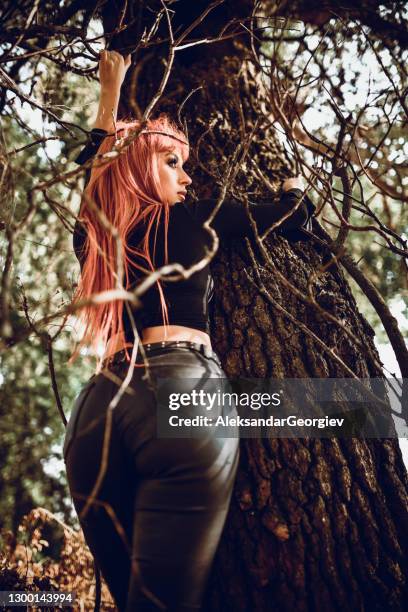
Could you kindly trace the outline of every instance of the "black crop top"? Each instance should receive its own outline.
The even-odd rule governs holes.
[[[216,200],[203,200],[193,203],[177,203],[170,207],[168,230],[168,264],[177,262],[186,268],[199,261],[205,255],[205,246],[210,246],[213,238],[201,225],[207,220],[216,204]],[[212,280],[208,264],[203,269],[193,274],[190,278],[177,281],[161,281],[168,309],[169,324],[189,327],[209,333],[208,316],[208,304],[212,290]],[[236,200],[225,200],[211,223],[220,240],[252,235],[252,230],[245,208]],[[260,234],[295,206],[302,194],[301,189],[292,189],[283,193],[279,202],[249,203],[250,210]],[[278,232],[290,240],[309,239],[303,228],[309,228],[315,207],[308,197],[304,196],[302,203],[296,211],[277,228]],[[139,334],[146,327],[163,325],[159,292],[155,283],[141,298],[142,308],[133,313]],[[106,133],[104,130],[92,130],[90,141],[75,160],[77,164],[82,164],[97,153],[98,148]],[[84,261],[83,250],[86,234],[82,225],[77,221],[75,227],[73,242],[75,253],[82,267]],[[164,224],[160,221],[158,226],[154,264],[156,268],[164,265]],[[129,236],[129,245],[137,245],[142,238],[144,229],[141,223]],[[144,277],[143,273],[131,267],[129,289],[137,285]],[[125,308],[123,322],[127,341],[133,342],[133,331]],[[150,235],[150,252],[152,255],[155,230],[153,225]]]

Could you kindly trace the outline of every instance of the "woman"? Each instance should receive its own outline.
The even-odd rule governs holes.
[[[208,264],[190,276],[176,282],[158,281],[142,296],[142,309],[129,309],[120,300],[82,309],[84,345],[101,344],[105,349],[104,369],[91,378],[76,401],[67,429],[64,452],[70,489],[87,543],[95,557],[120,611],[170,610],[180,612],[200,610],[205,586],[226,518],[239,458],[238,437],[216,437],[210,429],[197,438],[168,438],[157,436],[157,398],[145,374],[147,364],[150,379],[169,378],[177,392],[192,391],[202,384],[215,390],[225,376],[218,357],[212,349],[208,325],[208,305],[211,281]],[[202,259],[213,238],[202,226],[214,208],[215,200],[184,203],[191,179],[182,167],[189,154],[186,136],[165,117],[150,121],[142,131],[137,122],[115,122],[120,90],[130,60],[115,52],[102,51],[99,65],[101,89],[99,109],[91,140],[75,161],[83,163],[98,153],[109,153],[121,139],[134,135],[133,141],[107,163],[95,162],[85,192],[74,236],[74,247],[81,265],[81,276],[75,300],[117,287],[118,247],[122,258],[124,286],[131,290],[150,272],[166,263],[179,263],[187,269]],[[313,214],[313,204],[302,199],[300,178],[286,179],[281,202],[249,206],[260,232],[286,216],[278,230],[291,236],[302,229]],[[250,235],[251,229],[245,210],[235,202],[224,202],[211,224],[220,238]],[[129,390],[110,413],[108,407],[129,367],[129,352],[135,342],[134,325],[140,335],[147,362],[138,354]],[[111,419],[108,459],[95,496],[89,497],[99,476],[109,411]],[[194,417],[194,406],[187,406],[187,412]]]

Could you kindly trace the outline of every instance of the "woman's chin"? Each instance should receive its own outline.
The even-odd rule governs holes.
[[[179,194],[171,201],[173,201],[173,205],[180,203],[182,203],[185,199],[185,197]]]

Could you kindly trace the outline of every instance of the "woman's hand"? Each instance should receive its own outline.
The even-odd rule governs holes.
[[[119,52],[104,50],[100,52],[99,71],[99,76],[101,88],[97,115],[93,128],[102,129],[110,133],[114,133],[117,116],[121,87],[128,69],[131,63],[131,58],[130,54],[123,58]]]
[[[304,185],[303,178],[300,174],[296,177],[292,177],[292,178],[285,179],[282,186],[284,191],[287,191],[291,189],[300,189],[304,192]]]
[[[125,58],[119,53],[115,51],[103,50],[100,53],[99,68],[99,77],[101,89],[102,92],[106,91],[115,92],[120,91],[123,82],[127,71],[131,63],[131,56],[129,53]]]

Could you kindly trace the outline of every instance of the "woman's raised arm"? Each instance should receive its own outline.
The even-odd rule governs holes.
[[[99,69],[100,93],[98,110],[94,125],[89,137],[89,141],[79,154],[74,161],[78,164],[83,164],[89,159],[95,155],[100,145],[107,133],[114,133],[120,95],[121,87],[127,71],[131,62],[130,54],[124,59],[118,52],[103,50],[100,54]],[[88,172],[86,183],[88,182],[90,172]]]
[[[131,58],[130,54],[124,58],[119,52],[104,50],[100,52],[99,69],[100,93],[98,112],[94,125],[94,129],[101,129],[110,132],[114,131],[116,121],[121,88],[123,82],[127,71],[131,63]]]
[[[131,62],[131,58],[130,54],[124,59],[118,52],[104,50],[100,52],[99,69],[100,94],[98,111],[94,126],[91,132],[89,142],[81,151],[75,160],[76,164],[83,164],[89,159],[95,155],[104,137],[110,132],[114,132],[122,83],[124,79]],[[73,239],[74,249],[82,269],[84,254],[83,250],[86,237],[86,234],[78,219],[75,225],[75,229]],[[85,186],[88,184],[91,173],[89,168],[85,176]]]

